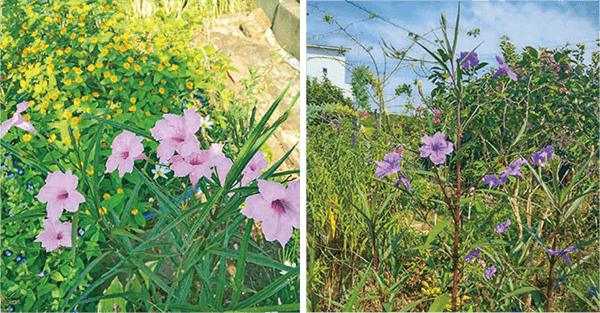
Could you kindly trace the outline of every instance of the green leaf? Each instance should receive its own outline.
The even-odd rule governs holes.
[[[244,235],[239,250],[239,255],[237,264],[236,273],[233,283],[232,299],[231,301],[232,305],[237,304],[239,299],[241,295],[245,272],[246,263],[248,248],[248,244],[250,240],[250,234],[252,230],[253,223],[254,223],[253,219],[248,219]]]
[[[449,220],[439,220],[432,230],[429,232],[425,245],[426,246],[430,245],[439,233],[441,233],[449,222]]]
[[[342,311],[346,312],[350,312],[353,311],[353,307],[362,288],[366,281],[369,276],[368,274],[371,272],[369,268],[368,270],[363,273],[362,276],[361,281],[356,286],[353,290],[351,295],[348,301],[344,307]]]
[[[122,312],[126,310],[126,302],[123,298],[117,297],[119,298],[113,298],[100,300],[98,307],[98,312],[118,312],[116,311]],[[123,287],[117,275],[113,280],[108,288],[104,291],[104,295],[119,294],[123,294]]]
[[[240,310],[244,311],[248,308],[251,307],[276,293],[288,285],[292,279],[296,278],[299,274],[299,267],[297,268],[292,268],[289,272],[284,275],[280,277],[272,283],[256,293],[251,297],[240,303],[232,307],[232,310]]]
[[[518,295],[528,292],[537,291],[538,289],[534,287],[529,286],[527,287],[523,287],[518,289],[503,296],[498,302],[502,302],[505,299]]]
[[[447,293],[445,293],[439,296],[438,296],[431,306],[428,312],[443,312],[445,308],[445,307],[451,300],[451,296]]]

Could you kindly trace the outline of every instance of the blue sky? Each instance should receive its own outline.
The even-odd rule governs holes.
[[[460,31],[458,45],[459,51],[471,50],[483,42],[477,50],[480,60],[491,64],[482,71],[489,71],[489,67],[498,67],[494,55],[502,55],[499,46],[501,36],[507,35],[519,53],[524,46],[557,48],[566,44],[584,43],[588,49],[586,55],[588,62],[592,52],[598,49],[593,41],[600,36],[598,1],[546,1],[542,2],[520,1],[470,1],[461,3]],[[370,19],[353,25],[347,28],[364,46],[373,46],[372,52],[379,63],[383,61],[380,43],[382,39],[398,48],[406,48],[410,42],[406,30],[422,35],[439,26],[440,14],[444,13],[450,26],[454,27],[457,10],[457,1],[397,1],[393,2],[365,1],[307,1],[307,43],[312,43],[346,47],[352,49],[345,55],[348,61],[357,64],[359,55],[361,65],[373,65],[367,58],[367,54],[347,37],[336,31],[338,28],[323,21],[323,11],[335,18],[344,26],[368,18],[370,12],[376,13],[380,18]],[[392,95],[395,85],[412,82],[417,77],[407,61],[403,68],[394,75],[386,92]],[[414,47],[407,55],[416,58],[432,59],[419,47]],[[389,104],[391,112],[398,112],[401,105],[407,98],[402,97]],[[474,38],[465,33],[476,28],[480,28],[480,35]],[[432,89],[433,85],[423,79],[425,93]],[[435,37],[431,34],[425,37],[433,42]],[[347,83],[351,77],[347,70]]]

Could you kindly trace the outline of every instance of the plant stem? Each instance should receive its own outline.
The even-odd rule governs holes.
[[[548,271],[548,279],[546,295],[547,296],[546,311],[551,312],[552,291],[554,286],[553,273],[553,269],[557,259],[557,256],[551,255],[550,258],[550,265]],[[557,239],[559,231],[559,228],[561,220],[561,211],[557,209],[556,212],[556,225],[554,230],[553,239],[552,249],[556,251],[557,245]]]
[[[375,226],[376,226],[374,222],[372,222],[372,237],[373,245],[374,263],[376,274],[377,275],[381,274],[380,273],[379,264],[377,247],[376,238]],[[381,286],[382,285],[379,285],[379,289],[380,301],[383,307],[384,300],[383,293]]]
[[[458,280],[458,257],[459,259],[458,250],[459,240],[460,218],[461,211],[460,210],[461,186],[461,179],[460,146],[462,133],[461,126],[461,112],[460,91],[456,83],[456,79],[458,74],[454,69],[454,64],[452,59],[451,61],[453,76],[453,82],[456,93],[457,109],[457,140],[455,145],[457,154],[456,158],[457,160],[457,186],[456,195],[457,201],[455,206],[454,225],[455,227],[452,260],[453,258],[453,277],[452,302],[452,310],[456,311],[457,288]]]

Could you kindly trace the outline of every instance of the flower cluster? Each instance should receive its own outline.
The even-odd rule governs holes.
[[[56,249],[60,246],[71,247],[72,243],[71,240],[72,224],[69,222],[60,223],[58,219],[62,216],[63,209],[72,212],[77,212],[80,203],[85,202],[83,195],[77,191],[78,179],[69,169],[65,174],[59,171],[49,174],[45,180],[46,184],[41,188],[39,193],[36,197],[41,203],[47,203],[47,213],[48,219],[43,221],[44,231],[37,236],[35,242],[41,242],[43,247],[49,252]]]

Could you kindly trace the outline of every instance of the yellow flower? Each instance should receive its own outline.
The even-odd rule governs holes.
[[[170,69],[172,71],[174,71],[178,69],[180,67],[178,65],[174,64],[173,64]]]
[[[163,64],[159,64],[157,70],[160,72],[165,68],[161,65]]]
[[[193,83],[188,81],[187,83],[186,81],[186,86],[188,89],[192,89],[193,87]]]
[[[49,102],[47,101],[43,101],[42,104],[43,107],[46,108],[49,106]]]
[[[140,59],[144,62],[148,60],[149,59],[145,56]]]
[[[115,83],[119,80],[118,79],[117,77],[113,75],[113,76],[110,77],[111,82]]]
[[[65,74],[67,74],[69,71],[69,67],[64,67],[66,68],[63,68],[62,72]]]
[[[72,117],[72,113],[68,112],[66,112],[62,114],[62,117],[66,119],[70,118]]]
[[[144,81],[140,81],[139,84],[140,86],[144,86]]]
[[[23,134],[22,140],[25,142],[29,142],[32,138],[33,137],[29,134],[25,134],[24,136]]]
[[[78,75],[80,75],[84,72],[82,70],[77,67],[74,67],[72,68],[74,72]]]
[[[228,68],[224,67],[222,69],[223,72],[227,71],[227,69]]]
[[[168,112],[168,109],[165,107],[163,107],[162,110],[165,114],[166,113]]]
[[[96,68],[100,69],[101,68],[103,67],[103,63],[99,62],[95,64]]]
[[[165,89],[162,87],[159,88],[159,93],[162,94],[166,93],[165,92]]]
[[[117,193],[120,193],[118,194],[123,193],[123,189],[119,188],[117,189]]]
[[[77,39],[79,43],[81,43],[85,40],[84,39],[83,37],[78,37],[78,39]]]
[[[30,102],[29,100],[29,106],[32,107],[35,105],[35,101],[31,100]]]
[[[80,105],[81,104],[81,100],[78,98],[76,98],[73,100],[75,105]]]
[[[78,76],[75,80],[77,84],[78,83],[79,84],[83,82],[83,79],[82,78]]]
[[[141,66],[136,64],[134,67],[134,70],[138,72],[141,71]]]
[[[110,194],[106,193],[103,195],[104,200],[107,200],[111,197]]]
[[[120,41],[120,37],[118,36],[114,36],[113,39],[115,42],[119,42]]]
[[[214,71],[219,72],[221,69],[219,65],[217,65],[214,67]]]
[[[108,4],[103,7],[103,12],[108,12],[108,11],[110,7]]]
[[[132,215],[137,215],[138,214],[138,210],[136,209],[132,209],[131,212]]]
[[[53,133],[50,137],[49,139],[48,137],[48,142],[52,143],[53,142],[56,140],[57,136],[54,134]]]
[[[101,52],[102,56],[106,56],[108,53],[109,52],[108,49],[106,49]]]
[[[55,101],[56,101],[59,95],[58,93],[52,95],[52,100]]]
[[[151,116],[151,113],[148,111],[145,112],[146,116]]]
[[[99,98],[99,93],[97,92],[93,92],[92,95],[97,98],[98,96]]]
[[[137,101],[138,100],[134,97],[131,97],[130,100],[131,103],[135,104]]]
[[[90,170],[89,170],[85,172],[89,175],[91,175],[95,172],[94,171],[93,165]]]
[[[198,75],[201,75],[202,74],[202,70],[200,69],[198,69],[194,72]]]
[[[128,110],[128,111],[133,112],[137,111],[136,110],[136,106],[131,106]]]
[[[77,141],[79,139],[81,135],[78,133],[76,134],[74,134],[74,137]]]
[[[85,96],[82,96],[81,101],[87,101],[88,100],[88,96],[87,95],[83,95]]]
[[[122,80],[122,82],[128,82],[128,78],[126,77],[125,76]]]
[[[125,69],[129,69],[130,68],[130,64],[126,62],[126,63],[123,64],[123,66]]]
[[[94,44],[98,43],[98,38],[96,37],[92,37],[91,40],[92,43]]]
[[[24,36],[25,34],[25,32],[23,30],[19,30],[19,32],[20,36]]]
[[[71,123],[76,124],[80,121],[80,118],[78,117],[74,117],[71,119]]]
[[[46,114],[46,110],[45,109],[41,109],[40,112],[42,114]]]
[[[167,81],[166,83],[166,80],[162,79],[161,82],[161,84],[166,85]]]
[[[104,78],[107,78],[111,76],[111,73],[108,71],[107,71],[103,73]]]
[[[72,49],[71,47],[67,47],[66,49],[65,47],[65,52],[68,53],[70,53]]]
[[[64,28],[61,28],[60,34],[63,35],[66,33],[66,28],[62,27]]]
[[[116,114],[114,115],[117,115],[123,113],[123,110],[122,109],[118,109]]]
[[[56,54],[59,56],[61,56],[65,53],[60,49],[56,51]]]
[[[91,72],[95,70],[96,66],[95,68],[95,65],[91,64],[89,66],[88,64],[87,70]]]
[[[53,109],[57,110],[61,108],[62,108],[63,105],[61,104],[57,104],[53,106]]]
[[[101,215],[105,215],[107,213],[107,209],[105,207],[101,207],[99,210],[99,214]]]
[[[133,63],[134,61],[134,59],[130,56],[131,57],[127,57],[127,61],[130,63]]]
[[[31,117],[29,114],[25,114],[21,116],[25,119],[25,120],[30,121]]]
[[[8,63],[7,65],[7,69],[11,69],[13,65],[11,64],[13,63]]]
[[[65,85],[70,86],[72,83],[73,82],[69,79],[68,79],[64,81]]]

